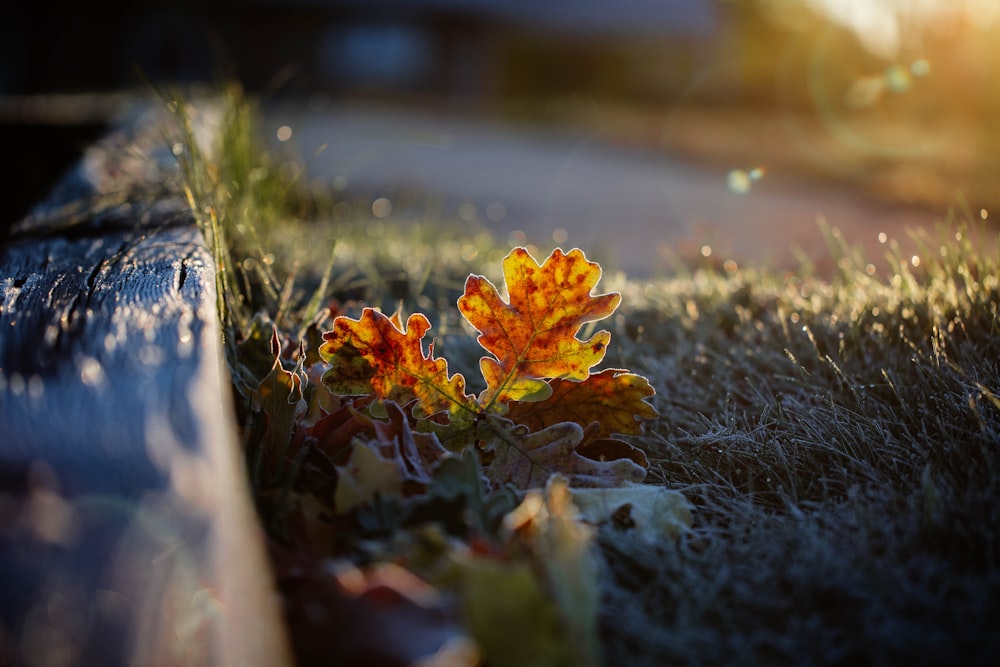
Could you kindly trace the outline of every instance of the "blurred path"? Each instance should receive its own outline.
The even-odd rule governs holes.
[[[731,188],[726,173],[679,162],[662,153],[613,146],[594,137],[513,127],[422,113],[342,105],[315,112],[290,106],[265,108],[263,116],[268,135],[274,138],[276,129],[284,124],[292,128],[292,138],[284,146],[294,145],[308,165],[306,176],[375,197],[394,197],[404,189],[425,192],[440,202],[446,215],[475,214],[503,241],[510,238],[536,244],[544,254],[554,245],[579,246],[591,255],[631,273],[650,274],[663,268],[670,253],[691,257],[710,246],[712,259],[796,267],[796,247],[820,263],[829,255],[817,220],[821,217],[840,230],[851,245],[863,245],[869,258],[878,261],[885,255],[877,239],[880,232],[898,240],[908,255],[912,246],[906,228],[923,226],[933,232],[947,212],[888,206],[843,189],[781,179],[770,174],[746,183],[750,190],[740,194]],[[392,217],[425,214],[396,207]]]

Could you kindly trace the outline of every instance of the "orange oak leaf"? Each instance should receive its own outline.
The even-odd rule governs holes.
[[[465,393],[465,380],[461,373],[449,376],[446,360],[433,357],[433,344],[424,354],[422,340],[430,325],[426,317],[420,313],[411,314],[403,328],[398,327],[391,318],[372,308],[365,308],[357,321],[343,315],[335,319],[332,330],[323,334],[324,342],[320,347],[320,354],[331,366],[323,375],[322,382],[338,395],[363,395],[370,394],[402,404],[416,398],[422,411],[428,415],[447,411],[453,415],[465,412],[472,416],[479,411],[474,399]]]
[[[596,423],[597,427],[592,432],[588,428],[588,436],[601,438],[616,434],[640,434],[643,429],[642,419],[651,419],[658,416],[656,410],[644,400],[656,394],[646,378],[621,369],[607,369],[591,375],[582,381],[554,379],[549,382],[553,393],[547,398],[538,402],[511,402],[506,417],[535,431],[563,422],[574,422],[585,428]]]
[[[592,368],[603,359],[611,334],[601,330],[585,342],[575,337],[583,324],[604,319],[614,312],[620,301],[620,294],[591,294],[602,274],[599,264],[588,261],[581,250],[573,249],[568,254],[557,248],[540,266],[525,248],[514,248],[503,261],[503,274],[508,298],[506,302],[486,277],[470,275],[457,305],[464,316],[480,333],[477,341],[494,356],[482,357],[480,365],[488,386],[479,399],[486,406],[517,400],[542,400],[551,393],[545,378],[585,379]]]

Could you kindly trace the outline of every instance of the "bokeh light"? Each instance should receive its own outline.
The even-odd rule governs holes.
[[[726,178],[727,186],[732,192],[739,194],[745,194],[749,193],[755,182],[763,178],[765,171],[763,167],[757,167],[749,170],[737,169],[732,170],[728,173]]]
[[[464,221],[470,223],[476,221],[478,214],[477,206],[471,202],[463,202],[458,209],[458,216]]]
[[[488,219],[495,222],[503,221],[507,214],[506,206],[500,201],[492,201],[487,204],[485,212]]]
[[[393,203],[387,198],[381,197],[374,200],[371,207],[372,213],[376,218],[383,219],[388,217],[391,215],[393,208]]]

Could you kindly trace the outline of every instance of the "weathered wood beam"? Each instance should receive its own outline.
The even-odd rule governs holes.
[[[153,107],[133,117],[87,153],[82,161],[0,248],[0,591],[0,664],[159,665],[282,665],[290,663],[280,610],[235,435],[229,386],[221,354],[213,261],[179,194],[177,170],[169,146],[170,117]]]

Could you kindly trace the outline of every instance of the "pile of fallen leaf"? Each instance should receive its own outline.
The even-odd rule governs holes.
[[[649,465],[643,452],[623,438],[643,432],[643,422],[658,415],[647,400],[655,393],[646,378],[621,369],[594,370],[604,359],[611,333],[599,330],[584,341],[577,337],[583,327],[611,316],[620,303],[620,294],[593,294],[602,270],[579,250],[555,250],[541,265],[523,248],[515,248],[503,261],[505,296],[484,276],[470,275],[457,305],[487,354],[479,361],[486,389],[470,396],[463,375],[449,373],[446,359],[435,357],[433,342],[424,343],[431,324],[423,314],[389,316],[365,307],[356,320],[346,315],[318,317],[296,344],[260,315],[239,348],[244,439],[253,488],[267,531],[298,664],[338,662],[355,665],[601,665],[597,626],[603,568],[592,538],[601,525],[615,525],[654,540],[672,539],[691,523],[687,505],[679,493],[643,483]]]

